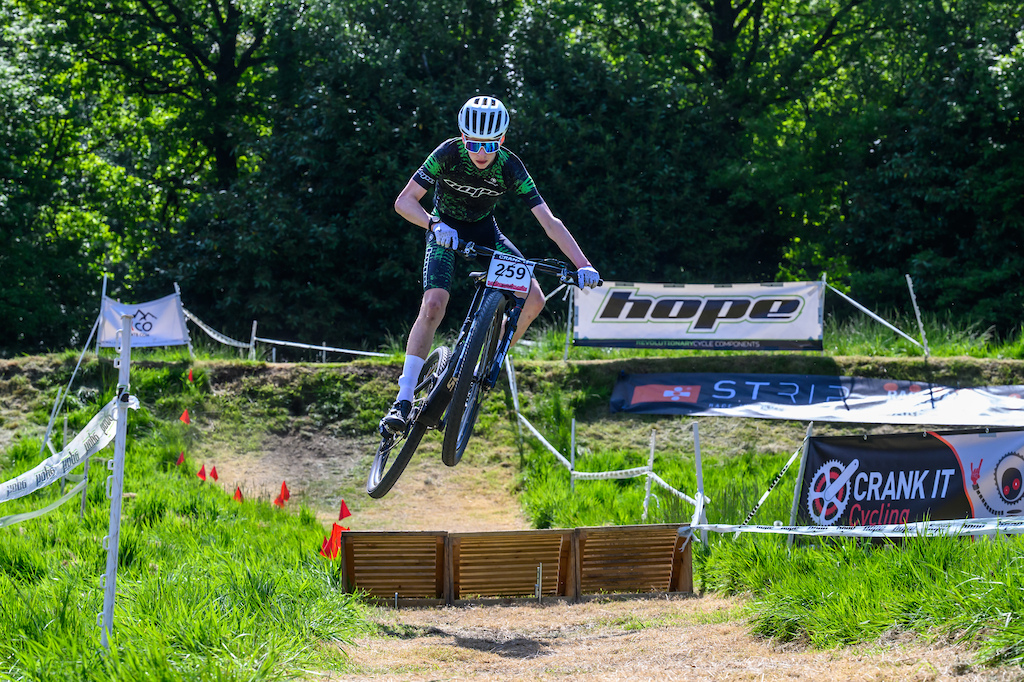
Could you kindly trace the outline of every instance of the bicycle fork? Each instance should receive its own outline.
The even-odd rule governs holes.
[[[505,329],[496,351],[492,365],[484,381],[484,387],[488,390],[492,389],[497,382],[505,358],[511,344],[512,339],[517,328],[519,318],[526,300],[513,296],[514,306],[506,313],[505,324]]]

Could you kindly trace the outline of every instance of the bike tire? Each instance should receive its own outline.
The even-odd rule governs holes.
[[[454,466],[461,460],[475,424],[481,398],[481,389],[490,367],[490,355],[500,335],[505,303],[504,295],[492,289],[483,296],[463,346],[462,355],[453,362],[461,362],[461,372],[457,380],[445,420],[446,424],[442,450],[442,460],[446,466]]]
[[[404,471],[428,427],[421,423],[414,416],[406,437],[383,436],[376,452],[368,475],[366,489],[368,494],[374,498],[381,498],[390,491]],[[434,350],[428,357],[418,378],[415,395],[420,396],[420,401],[425,400],[439,378],[444,373],[450,354],[448,347],[441,347]],[[397,446],[398,452],[394,458],[390,457]]]
[[[383,437],[374,457],[368,477],[366,489],[370,497],[378,499],[387,494],[396,483],[411,459],[427,429],[425,425],[417,423],[411,426],[407,436],[394,442],[391,438]],[[394,448],[400,445],[397,456],[391,459]]]

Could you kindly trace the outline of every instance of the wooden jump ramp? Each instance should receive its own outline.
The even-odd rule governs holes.
[[[645,593],[692,593],[692,559],[688,524],[653,524],[647,525],[587,527],[568,529],[459,533],[440,531],[344,531],[341,536],[343,583],[347,592],[364,591],[374,600],[405,605],[446,605],[528,597],[580,601],[589,595],[615,595]]]

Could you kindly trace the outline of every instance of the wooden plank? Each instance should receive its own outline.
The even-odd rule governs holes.
[[[453,541],[450,535],[446,535],[444,539],[443,586],[443,592],[442,597],[445,604],[451,605],[455,601],[454,582],[454,576]]]
[[[565,596],[567,592],[568,577],[570,573],[570,551],[571,543],[567,534],[562,533],[559,537],[559,549],[556,578],[556,596]]]
[[[672,572],[669,585],[669,592],[682,592],[693,593],[692,558],[692,542],[687,542],[691,537],[680,534],[677,538],[673,553]]]
[[[345,592],[350,593],[354,591],[354,576],[355,572],[354,565],[354,555],[353,548],[350,541],[343,534],[341,540],[342,566],[342,584]]]
[[[460,598],[461,542],[461,538],[457,536],[452,536],[451,540],[452,554],[452,568],[453,584],[451,592],[452,599],[456,600]]]

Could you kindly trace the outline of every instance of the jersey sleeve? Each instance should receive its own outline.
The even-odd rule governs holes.
[[[515,154],[510,154],[510,158],[505,167],[508,176],[506,182],[512,193],[518,196],[531,209],[545,202],[536,187],[535,183],[521,160]]]
[[[449,139],[439,145],[426,159],[413,176],[414,181],[423,188],[428,190],[435,187],[437,181],[443,170],[445,164],[452,154],[452,140]]]

